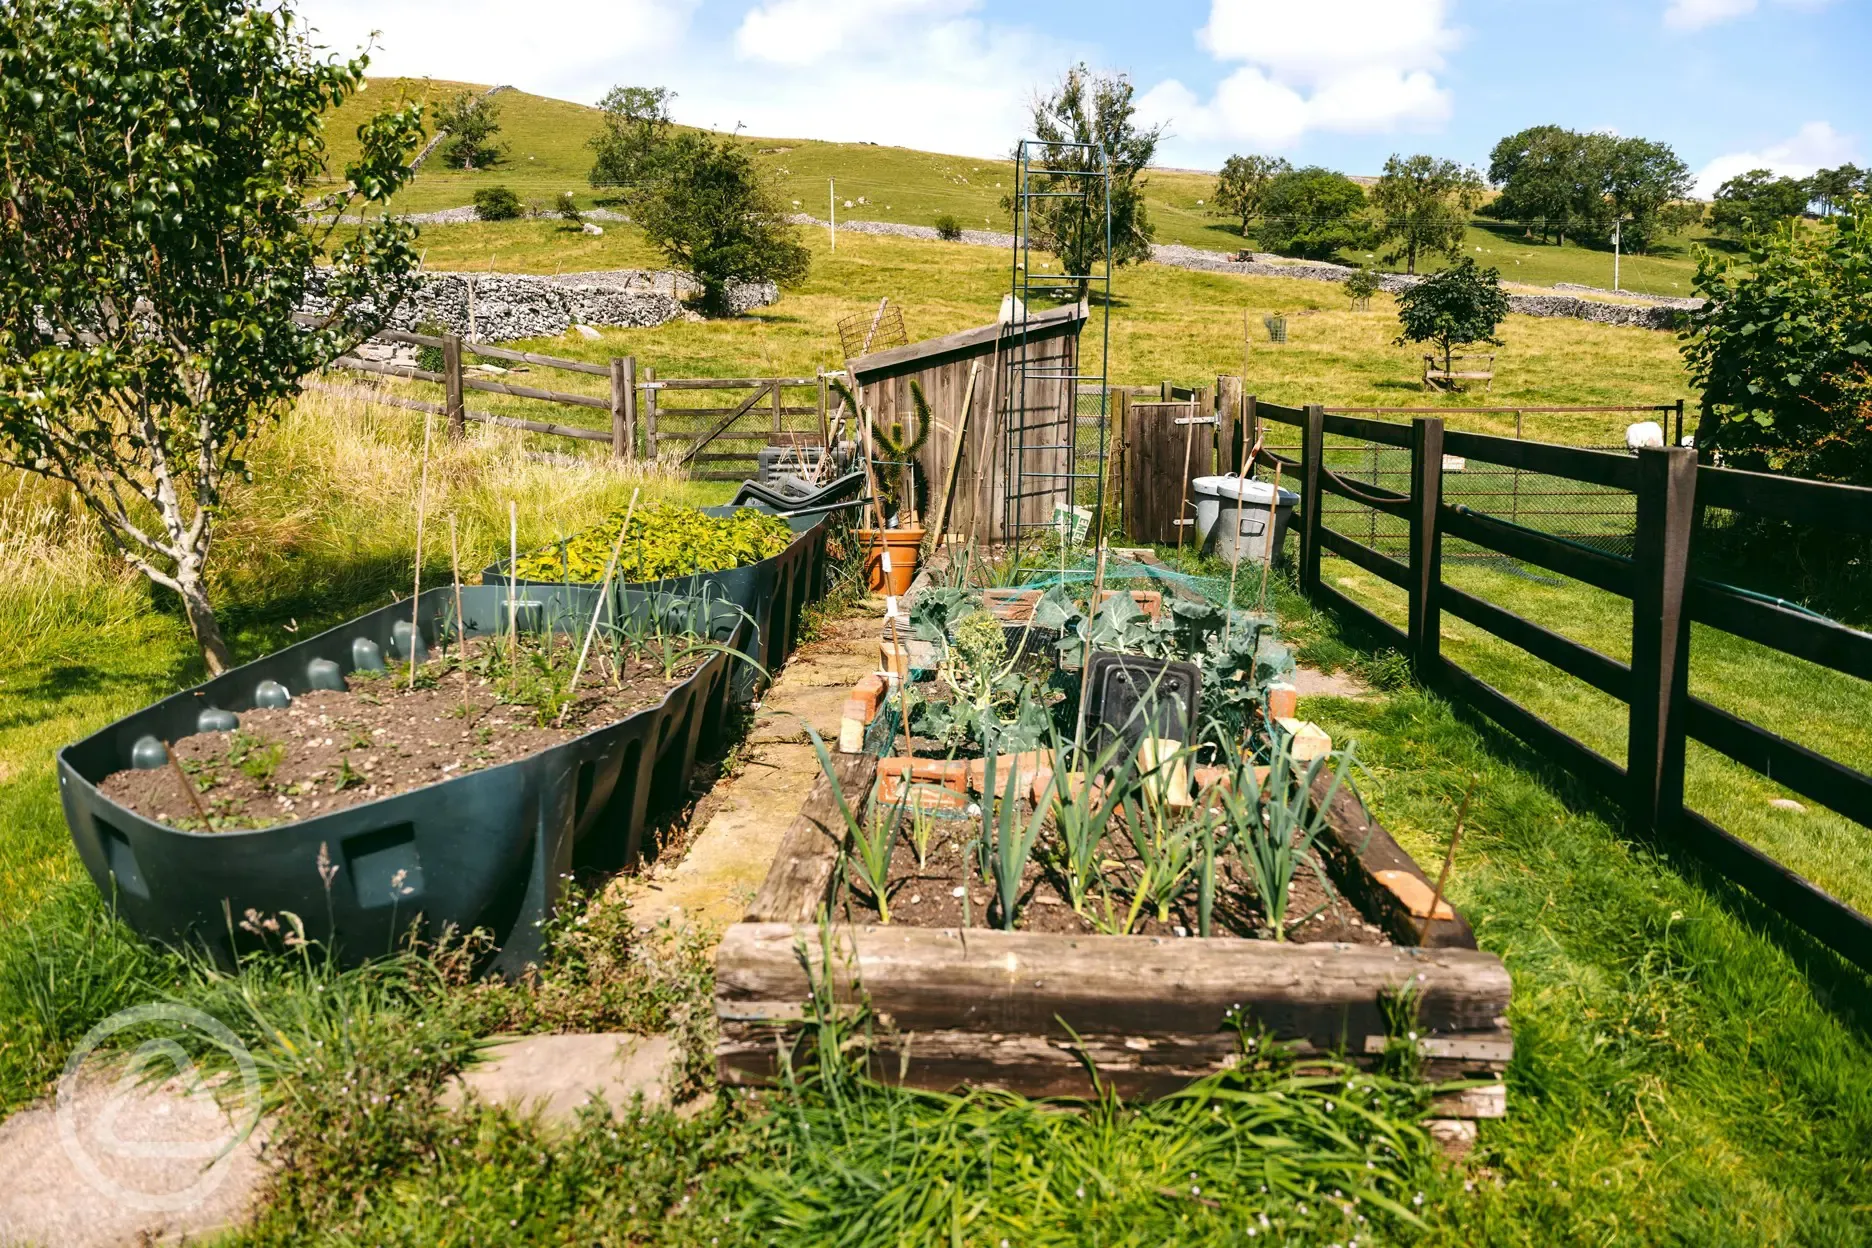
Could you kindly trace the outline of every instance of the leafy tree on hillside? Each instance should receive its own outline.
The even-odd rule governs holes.
[[[1872,486],[1872,199],[1849,200],[1834,230],[1779,229],[1755,235],[1741,264],[1706,253],[1700,255],[1694,289],[1708,302],[1690,315],[1681,349],[1702,401],[1695,445],[1704,458],[1720,449],[1729,465]]]
[[[1059,146],[1068,143],[1096,145],[1102,151],[1110,169],[1111,259],[1115,267],[1148,259],[1154,230],[1147,213],[1142,175],[1154,157],[1163,127],[1139,128],[1135,120],[1134,86],[1127,77],[1094,74],[1082,64],[1070,68],[1053,93],[1036,98],[1032,107],[1033,133],[1045,144],[1044,161],[1051,169],[1097,169],[1100,156],[1087,148]],[[1030,201],[1029,229],[1037,245],[1056,256],[1068,273],[1090,275],[1105,253],[1105,207],[1094,192],[1098,181],[1084,177],[1035,175],[1029,190],[1088,193]],[[1012,195],[1002,200],[1004,210],[1014,210]],[[1089,283],[1078,282],[1079,296],[1084,298]]]
[[[1776,175],[1768,169],[1756,169],[1729,179],[1716,191],[1710,223],[1719,232],[1735,237],[1772,228],[1777,224],[1804,214],[1812,197],[1812,188],[1807,180]]]
[[[1392,155],[1370,196],[1377,215],[1377,240],[1396,244],[1385,256],[1387,263],[1405,259],[1408,273],[1415,274],[1419,254],[1441,254],[1453,260],[1461,254],[1470,216],[1482,199],[1485,187],[1478,172],[1455,161],[1420,155],[1404,158]]]
[[[1520,223],[1531,234],[1538,233],[1543,242],[1551,236],[1564,245],[1568,224],[1579,206],[1591,197],[1593,179],[1584,159],[1584,137],[1552,124],[1529,128],[1503,139],[1493,148],[1487,178],[1502,192],[1485,210],[1487,215]]]
[[[1820,169],[1810,180],[1813,199],[1820,205],[1821,216],[1832,216],[1856,195],[1872,192],[1872,177],[1849,162],[1835,169]]]
[[[588,179],[593,187],[629,187],[653,179],[656,164],[668,140],[671,123],[670,105],[677,95],[665,87],[614,86],[602,100],[603,129],[588,141],[596,156]]]
[[[447,167],[467,170],[485,169],[497,164],[507,153],[508,145],[495,139],[500,130],[498,101],[475,91],[464,90],[438,106],[436,112],[436,127],[448,135],[436,153]]]
[[[1486,209],[1487,215],[1519,222],[1545,239],[1551,231],[1564,244],[1568,233],[1609,245],[1615,221],[1621,223],[1621,241],[1626,250],[1643,254],[1664,234],[1678,232],[1700,217],[1701,208],[1687,201],[1693,183],[1689,169],[1668,145],[1641,138],[1578,133],[1555,126],[1536,126],[1502,139],[1493,150],[1488,177],[1502,192]]]
[[[1263,196],[1258,239],[1268,250],[1285,256],[1332,261],[1341,249],[1363,250],[1374,243],[1364,190],[1345,175],[1317,166],[1311,166],[1275,175]]]
[[[703,287],[702,308],[707,314],[725,313],[731,282],[773,281],[786,286],[804,279],[811,259],[786,222],[782,203],[743,147],[693,131],[667,140],[657,158],[655,180],[633,191],[627,202],[649,241],[677,267],[693,274]]]
[[[1246,237],[1260,210],[1267,189],[1274,177],[1292,170],[1291,164],[1284,158],[1258,155],[1231,155],[1223,163],[1212,198],[1218,215],[1232,216],[1240,220],[1242,234]]]
[[[341,212],[389,199],[409,178],[409,155],[421,136],[421,108],[408,104],[376,114],[358,128],[361,153],[346,169],[346,189],[314,205],[317,228],[307,228],[305,191],[326,177],[322,117],[364,86],[365,58],[333,64],[317,53],[291,12],[232,0],[16,0],[0,10],[0,462],[70,484],[131,566],[178,597],[211,673],[232,665],[209,598],[205,567],[226,480],[246,474],[243,450],[262,424],[298,395],[301,378],[366,338],[414,284],[414,228],[383,217],[334,237]],[[315,282],[326,311],[307,329],[293,319]]]
[[[1508,313],[1508,300],[1500,285],[1497,268],[1479,269],[1472,258],[1465,256],[1449,268],[1430,276],[1398,295],[1398,313],[1402,331],[1395,344],[1431,342],[1442,355],[1445,371],[1450,371],[1453,348],[1479,343],[1505,345],[1494,334]]]

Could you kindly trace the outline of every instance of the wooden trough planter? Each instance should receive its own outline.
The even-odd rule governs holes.
[[[841,1001],[864,995],[883,1026],[872,1064],[879,1076],[923,1088],[990,1087],[1033,1096],[1091,1096],[1088,1062],[1104,1084],[1127,1098],[1154,1098],[1233,1063],[1240,1049],[1229,1015],[1234,1008],[1301,1053],[1340,1054],[1363,1066],[1374,1066],[1389,1042],[1380,999],[1415,981],[1421,1070],[1428,1081],[1486,1081],[1433,1099],[1431,1114],[1444,1120],[1501,1117],[1506,1108],[1502,1077],[1513,1050],[1507,1019],[1511,980],[1498,957],[1477,950],[1472,930],[1459,913],[1441,904],[1421,945],[1416,942],[1433,893],[1420,868],[1369,815],[1356,794],[1342,791],[1329,808],[1330,833],[1321,841],[1337,888],[1396,943],[1390,946],[962,930],[836,923],[830,980]],[[827,973],[818,914],[831,901],[843,828],[831,785],[823,775],[795,819],[746,918],[726,932],[717,961],[718,1074],[725,1084],[760,1084],[774,1077],[779,1044],[800,1024],[809,992],[803,953],[818,978]],[[869,791],[878,761],[866,754],[838,757],[837,781],[855,803]],[[1472,1134],[1473,1124],[1449,1123],[1453,1135]]]

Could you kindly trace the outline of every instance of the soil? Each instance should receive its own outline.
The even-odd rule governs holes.
[[[497,639],[471,639],[467,659],[439,655],[421,666],[411,689],[406,666],[383,673],[353,672],[345,692],[319,690],[297,695],[286,708],[244,710],[235,732],[200,733],[179,739],[171,746],[173,757],[198,790],[211,818],[205,824],[173,768],[118,771],[98,786],[107,797],[140,815],[183,831],[231,831],[263,828],[319,816],[530,756],[656,704],[695,669],[693,661],[668,678],[660,664],[629,656],[621,673],[595,657],[588,664],[575,699],[558,727],[530,703],[508,700],[498,682],[477,671]],[[521,664],[546,656],[539,646],[522,640]],[[554,662],[568,670],[572,660],[565,645],[558,644]]]
[[[890,922],[925,928],[1000,927],[998,890],[984,882],[967,843],[981,831],[979,818],[929,818],[928,854],[920,867],[907,823],[894,849],[888,892]],[[1290,887],[1288,916],[1313,915],[1288,929],[1287,939],[1296,942],[1340,942],[1373,946],[1391,944],[1390,939],[1335,891],[1329,895],[1310,864],[1298,871]],[[1045,863],[1052,840],[1051,829],[1044,830],[1023,874],[1015,930],[1052,934],[1095,934],[1102,930],[1097,922],[1073,912],[1063,877]],[[1218,884],[1211,937],[1268,939],[1269,933],[1252,885],[1236,862],[1228,861]],[[1170,937],[1195,936],[1198,926],[1193,894],[1172,907],[1168,924],[1159,920],[1154,908],[1146,904],[1130,934]],[[850,880],[841,899],[860,921],[875,921],[876,903],[860,880]],[[1110,876],[1123,879],[1136,854],[1120,833],[1106,843],[1121,867]],[[1118,931],[1128,910],[1129,895],[1120,890],[1112,896],[1113,919],[1103,930]],[[1096,890],[1087,903],[1087,915],[1105,918],[1103,904]]]

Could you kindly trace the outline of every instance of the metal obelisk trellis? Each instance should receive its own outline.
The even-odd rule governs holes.
[[[1004,539],[1018,545],[1027,530],[1051,528],[1053,507],[1027,505],[1032,501],[1080,504],[1081,484],[1093,515],[1092,535],[1103,532],[1105,469],[1109,424],[1108,361],[1112,255],[1109,161],[1099,145],[1024,139],[1017,149],[1012,200],[1014,233],[1011,286],[1014,301],[1006,331],[1007,393],[1003,414],[1006,447]],[[1084,360],[1083,331],[1068,354],[1059,358],[1029,339],[1029,318],[1036,297],[1051,302],[1088,296],[1098,288],[1099,342],[1096,372]],[[1095,384],[1098,397],[1098,450],[1090,471],[1080,471],[1078,393],[1084,383]],[[1060,253],[1078,252],[1090,260],[1083,273],[1072,273],[1069,254],[1060,254],[1062,273],[1034,272],[1033,251],[1053,252],[1054,234],[1086,244],[1059,248]]]

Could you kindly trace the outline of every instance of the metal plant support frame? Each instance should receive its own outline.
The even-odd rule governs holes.
[[[1024,519],[1028,499],[1049,499],[1074,507],[1079,482],[1090,482],[1094,539],[1104,531],[1105,462],[1108,454],[1109,406],[1108,370],[1112,251],[1109,159],[1100,145],[1022,139],[1016,153],[1010,293],[1015,299],[1005,337],[1009,383],[1003,410],[1005,439],[1003,540],[1018,546],[1027,531],[1052,527],[1051,518]],[[1103,222],[1103,252],[1087,273],[1035,274],[1032,263],[1032,216],[1037,202],[1052,199],[1077,199]],[[1097,374],[1085,370],[1082,347],[1075,350],[1070,368],[1034,352],[1029,327],[1033,299],[1064,293],[1077,298],[1080,283],[1099,288],[1100,338]],[[1092,471],[1079,470],[1077,389],[1086,382],[1096,385],[1099,398],[1097,455]],[[1050,405],[1036,419],[1031,397],[1037,383],[1046,383],[1046,391],[1063,390],[1067,401]],[[1065,472],[1053,470],[1063,451]],[[1072,167],[1095,162],[1096,168]]]

